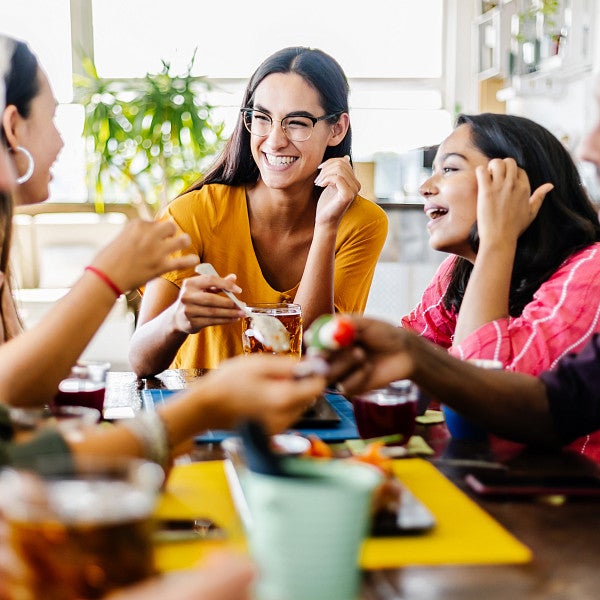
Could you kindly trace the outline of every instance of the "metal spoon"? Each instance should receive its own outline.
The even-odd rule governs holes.
[[[275,352],[287,352],[290,348],[290,337],[289,333],[281,321],[274,316],[263,314],[256,314],[243,302],[228,290],[222,290],[225,295],[229,298],[250,318],[254,336],[262,345],[271,349]],[[211,263],[202,263],[196,266],[195,271],[199,274],[219,276]]]

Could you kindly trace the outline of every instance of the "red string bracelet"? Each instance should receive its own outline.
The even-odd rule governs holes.
[[[115,294],[118,299],[124,292],[104,273],[104,272],[93,266],[90,265],[85,267],[85,270],[93,273],[106,283]]]

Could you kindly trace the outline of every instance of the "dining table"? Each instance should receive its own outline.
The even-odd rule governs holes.
[[[453,440],[442,423],[418,424],[416,433],[424,439],[431,450],[424,460],[502,528],[530,551],[530,559],[515,562],[458,564],[452,560],[445,564],[410,564],[410,557],[404,557],[401,567],[364,568],[361,598],[367,600],[507,600],[594,600],[600,597],[600,497],[576,497],[552,494],[522,497],[514,495],[488,496],[478,494],[466,483],[465,476],[470,473],[504,470],[534,473],[598,474],[598,465],[567,451],[542,451],[500,441],[468,442]],[[152,378],[138,379],[133,372],[109,372],[107,379],[105,408],[117,413],[143,411],[143,390],[154,389],[176,390],[185,388],[206,373],[200,369],[181,370],[169,369]],[[219,443],[196,443],[189,456],[192,461],[222,460],[224,456]],[[487,541],[479,541],[483,553]],[[471,552],[476,554],[478,549],[472,547]]]

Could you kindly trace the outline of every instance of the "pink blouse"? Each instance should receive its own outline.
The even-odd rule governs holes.
[[[469,335],[461,344],[453,346],[453,337],[456,325],[457,314],[444,308],[441,302],[449,282],[450,273],[456,257],[452,255],[442,263],[424,293],[418,306],[408,315],[402,318],[401,325],[414,330],[419,334],[441,346],[449,349],[450,353],[462,359],[481,358],[500,360],[506,369],[535,375],[555,367],[560,358],[569,353],[579,351],[595,332],[600,332],[600,243],[594,243],[568,258],[550,278],[540,286],[519,317],[502,318],[485,324]]]

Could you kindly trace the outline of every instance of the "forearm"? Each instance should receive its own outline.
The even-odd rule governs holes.
[[[503,437],[530,444],[555,445],[560,444],[555,432],[544,384],[538,378],[520,373],[486,370],[456,359],[446,352],[422,341],[413,352],[414,373],[410,376],[417,384],[434,397],[482,425],[490,431]]]
[[[48,402],[55,394],[60,380],[66,376],[114,305],[116,295],[106,284],[93,273],[85,272],[69,293],[56,304],[35,327],[0,347],[0,363],[4,366],[0,371],[0,401],[16,405],[34,405]]]
[[[472,333],[485,324],[509,316],[509,299],[511,278],[516,247],[507,242],[498,246],[488,248],[482,244],[477,256],[465,293],[457,320],[454,338],[454,344],[460,344]]]
[[[200,393],[183,392],[172,402],[158,409],[158,417],[162,423],[160,428],[167,437],[163,441],[157,440],[159,445],[164,444],[170,451],[171,456],[167,457],[167,462],[175,453],[176,449],[189,440],[196,434],[212,426],[215,420],[209,409],[223,399],[209,383],[198,384]],[[150,449],[144,436],[140,434],[137,427],[132,427],[133,421],[130,426],[123,422],[110,427],[93,427],[86,430],[84,435],[68,436],[66,440],[70,448],[76,468],[84,460],[91,455],[106,457],[119,457],[126,456],[156,460],[155,456],[148,455]],[[138,426],[147,430],[147,424],[142,421]],[[149,435],[153,435],[151,429]]]
[[[146,458],[143,444],[141,439],[123,425],[116,424],[113,426],[88,428],[83,435],[67,436],[67,442],[70,448],[76,468],[90,456],[97,456],[105,458],[118,457],[118,458],[127,457]]]
[[[176,400],[160,407],[158,411],[167,432],[170,447],[174,448],[188,440],[199,433],[208,429],[226,429],[231,427],[230,421],[224,417],[220,417],[220,407],[227,408],[227,393],[215,383],[210,376],[204,377],[190,389],[179,393]]]
[[[138,326],[130,341],[129,360],[132,368],[138,377],[145,377],[154,375],[168,368],[171,364],[181,346],[186,339],[188,334],[180,331],[174,327],[172,314],[175,306],[171,306],[153,319]]]
[[[303,327],[307,327],[320,315],[334,312],[334,277],[336,229],[332,227],[316,227],[300,284],[294,301],[302,306]]]

